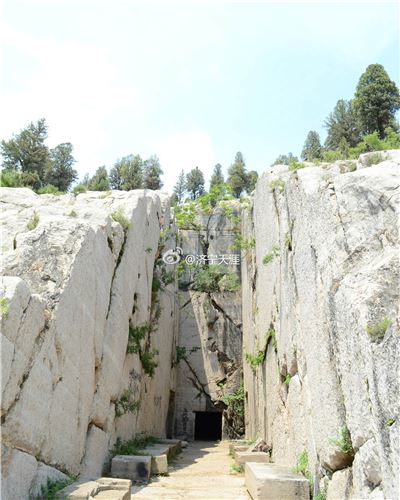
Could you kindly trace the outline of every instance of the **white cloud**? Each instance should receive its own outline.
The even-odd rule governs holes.
[[[18,59],[28,62],[31,68],[26,79],[21,79],[21,70],[17,67],[8,68],[8,78],[3,77],[8,90],[3,91],[0,101],[3,117],[0,127],[0,138],[7,138],[24,127],[31,121],[44,117],[49,125],[49,146],[53,147],[60,142],[71,142],[74,147],[74,156],[78,160],[77,167],[81,174],[87,171],[93,172],[96,167],[104,163],[104,146],[107,140],[107,129],[109,120],[115,111],[134,106],[136,99],[135,89],[122,87],[117,83],[117,70],[111,62],[111,55],[101,48],[85,44],[79,44],[72,42],[58,42],[28,35],[4,24],[1,28],[1,42],[13,54],[18,54]]]
[[[182,168],[186,173],[197,166],[201,169],[207,182],[210,178],[213,168],[216,163],[214,149],[210,136],[204,131],[192,131],[188,132],[176,133],[165,138],[154,144],[152,148],[160,158],[160,162],[164,171],[164,189],[171,190],[174,185]]]

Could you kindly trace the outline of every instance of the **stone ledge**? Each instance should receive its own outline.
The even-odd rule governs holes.
[[[124,479],[102,478],[96,479],[98,480],[84,482],[80,481],[73,483],[56,494],[56,499],[85,500],[92,498],[106,500],[130,500],[131,496],[131,488],[132,484],[130,480]]]

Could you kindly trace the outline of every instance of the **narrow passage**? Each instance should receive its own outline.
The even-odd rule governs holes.
[[[230,468],[233,461],[229,454],[229,441],[215,442],[194,441],[190,443],[174,460],[169,469],[169,476],[163,476],[153,477],[148,485],[132,487],[132,500],[166,499],[171,500],[195,499],[200,500],[247,500],[251,498],[247,493],[244,483],[244,476],[239,474],[232,474]]]

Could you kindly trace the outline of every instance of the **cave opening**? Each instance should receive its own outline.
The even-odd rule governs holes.
[[[221,440],[222,434],[222,412],[214,411],[195,411],[195,428],[194,439],[197,440],[212,441]]]

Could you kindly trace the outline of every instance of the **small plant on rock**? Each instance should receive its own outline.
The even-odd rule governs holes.
[[[276,353],[278,345],[277,347],[276,333],[274,329],[272,328],[271,328],[267,331],[266,336],[266,347],[268,346],[269,342],[272,342],[273,347]]]
[[[280,250],[279,246],[275,245],[274,245],[269,253],[264,256],[262,261],[264,265],[266,265],[273,261],[274,258],[280,255]]]
[[[222,399],[223,401],[232,412],[234,415],[244,416],[244,400],[245,396],[243,382],[238,389],[234,393],[225,395]]]
[[[41,486],[41,491],[40,495],[36,496],[34,500],[55,500],[58,498],[57,493],[68,486],[74,482],[75,478],[71,477],[67,479],[58,480],[56,481],[48,479],[46,485]]]
[[[9,302],[7,298],[5,297],[1,297],[0,300],[0,314],[3,318],[7,318],[9,314]]]
[[[76,211],[72,210],[71,211],[68,215],[70,217],[76,218],[78,215]]]
[[[111,216],[113,220],[120,224],[124,230],[124,232],[127,232],[131,225],[128,219],[125,215],[122,208],[120,208],[112,212]]]
[[[144,369],[145,373],[151,377],[153,377],[155,372],[155,368],[159,365],[158,364],[155,360],[155,356],[158,355],[158,350],[154,350],[152,351],[147,351],[143,353],[140,357],[143,369]]]
[[[289,386],[292,376],[289,374],[287,374],[285,378],[283,383],[288,386]]]
[[[235,463],[233,464],[231,464],[230,469],[231,473],[243,473],[244,471],[243,466]]]
[[[255,371],[256,367],[264,363],[265,357],[265,351],[261,350],[257,350],[259,351],[255,354],[250,353],[246,353],[245,358],[246,360],[249,364],[252,370]]]
[[[392,323],[392,322],[389,318],[385,318],[376,324],[372,325],[368,325],[366,329],[368,333],[373,340],[379,340],[383,338],[387,330]]]
[[[115,404],[115,411],[117,418],[127,413],[135,413],[139,410],[140,406],[140,401],[134,400],[132,398],[133,393],[127,388],[122,394]]]
[[[350,433],[347,427],[345,426],[341,428],[340,427],[339,432],[337,437],[330,439],[330,443],[338,447],[340,451],[351,456],[355,455],[354,454],[354,450],[352,445]]]
[[[284,180],[280,179],[275,179],[269,183],[269,187],[271,192],[278,190],[282,193],[284,191],[286,183]]]
[[[32,217],[29,221],[26,226],[29,231],[34,230],[38,225],[40,218],[39,220],[39,215],[38,215],[35,210]]]
[[[141,455],[143,449],[150,445],[157,443],[159,441],[154,436],[148,435],[145,433],[140,433],[130,440],[126,441],[123,441],[118,437],[111,451],[111,456],[120,455]]]
[[[323,488],[325,489],[321,489],[317,495],[315,496],[314,500],[326,500],[327,496],[327,489]]]
[[[134,326],[129,326],[128,342],[127,349],[127,354],[136,354],[140,353],[141,346],[141,342],[146,336],[146,335],[152,331],[152,327],[150,323],[145,323],[138,326],[132,327]]]

